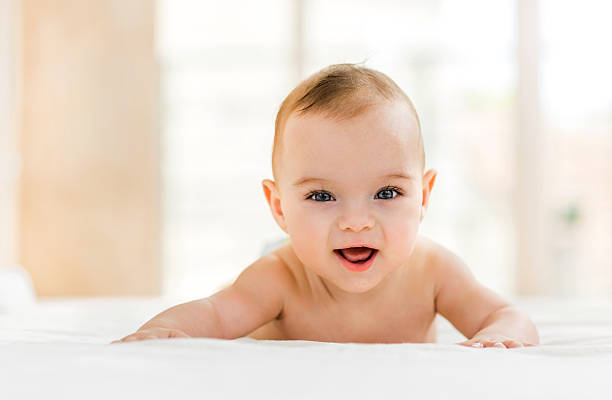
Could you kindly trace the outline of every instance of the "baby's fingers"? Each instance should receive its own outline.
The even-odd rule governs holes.
[[[481,343],[477,340],[468,340],[463,342],[457,343],[458,344],[463,346],[480,348],[484,347],[482,343]]]
[[[189,338],[191,337],[182,331],[175,329],[171,329],[173,330],[169,330],[169,332],[167,338]]]
[[[470,347],[479,348],[492,348],[490,347],[499,348],[523,347],[519,343],[512,340],[504,340],[506,341],[498,340],[474,339],[466,341],[457,344]]]
[[[484,343],[484,347],[505,348],[521,348],[525,346],[522,343],[515,340],[509,339],[505,340],[502,340],[488,341]]]
[[[534,346],[530,343],[523,343],[503,336],[498,338],[486,337],[476,337],[457,344],[471,347],[482,348],[520,348],[528,346]]]
[[[507,340],[502,343],[508,348],[520,348],[524,347],[523,344],[517,341],[513,340]]]
[[[112,341],[111,344],[136,341],[142,340],[152,339],[156,338],[150,335],[144,335],[140,333],[135,333],[118,340]]]
[[[187,334],[181,331],[176,329],[158,328],[150,328],[134,333],[123,338],[122,339],[111,342],[111,344],[116,343],[137,341],[144,340],[158,339],[173,338],[190,338]]]

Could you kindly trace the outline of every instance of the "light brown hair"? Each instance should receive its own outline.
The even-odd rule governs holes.
[[[354,117],[365,111],[369,107],[381,101],[404,100],[414,114],[418,128],[420,154],[423,168],[425,163],[425,158],[419,118],[410,99],[393,80],[381,72],[354,64],[335,64],[320,70],[303,81],[289,93],[282,103],[276,116],[274,141],[272,156],[272,166],[275,181],[278,176],[277,172],[283,133],[286,121],[293,112],[302,115],[309,113],[321,113],[326,117],[338,120]]]

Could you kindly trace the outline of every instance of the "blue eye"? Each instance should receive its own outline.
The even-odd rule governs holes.
[[[306,199],[312,199],[318,202],[324,202],[330,201],[334,200],[330,193],[326,192],[312,192],[306,196]]]
[[[402,190],[396,187],[387,186],[379,191],[376,195],[375,199],[389,200],[399,196],[403,195]],[[305,198],[307,200],[311,199],[317,202],[322,202],[335,201],[334,197],[328,192],[322,191],[315,191],[306,195]]]
[[[375,198],[385,200],[392,199],[399,195],[403,195],[400,189],[393,187],[386,187],[382,189],[376,194]]]

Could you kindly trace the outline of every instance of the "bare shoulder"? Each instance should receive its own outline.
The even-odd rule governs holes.
[[[214,294],[210,298],[223,315],[228,315],[241,308],[250,310],[251,314],[259,315],[261,320],[268,320],[281,314],[287,297],[292,290],[293,282],[292,276],[284,261],[273,252],[260,257],[244,269],[230,286]]]
[[[444,246],[437,242],[429,238],[423,236],[419,236],[419,240],[423,249],[426,253],[430,262],[437,265],[437,264],[460,263],[462,262],[459,256]]]
[[[444,246],[427,237],[419,236],[414,252],[418,251],[422,260],[424,266],[431,278],[434,280],[436,292],[450,279],[462,278],[473,279],[473,275],[464,261],[456,254]]]
[[[414,253],[417,258],[421,260],[426,268],[433,269],[437,267],[451,264],[461,262],[461,259],[453,252],[437,242],[425,236],[419,235],[415,244]]]
[[[243,336],[272,320],[281,316],[285,307],[287,297],[291,291],[292,281],[291,275],[282,260],[274,254],[268,254],[261,257],[244,269],[236,279],[232,285],[217,292],[208,298],[214,309],[223,332],[222,337],[227,338],[234,338]]]
[[[277,293],[283,293],[290,288],[294,279],[290,269],[284,259],[275,251],[264,255],[243,270],[234,283],[234,286],[247,286],[250,288],[266,288]]]

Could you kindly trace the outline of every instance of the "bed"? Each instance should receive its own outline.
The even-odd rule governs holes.
[[[32,307],[0,314],[0,399],[44,398],[73,399],[99,399],[136,398],[159,399],[277,398],[288,399],[367,398],[546,399],[611,398],[612,391],[612,299],[580,300],[545,298],[519,299],[514,303],[531,315],[540,332],[542,346],[519,349],[473,349],[453,344],[463,338],[446,320],[438,318],[439,338],[437,344],[346,344],[299,341],[259,341],[249,338],[226,340],[196,338],[147,341],[108,345],[110,341],[132,332],[153,315],[178,301],[166,298],[75,298],[59,300],[40,300]]]

